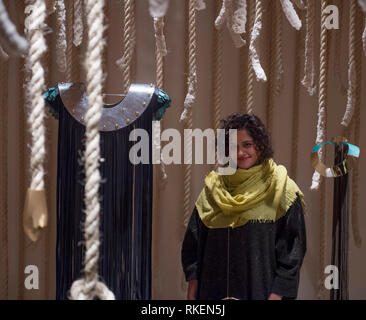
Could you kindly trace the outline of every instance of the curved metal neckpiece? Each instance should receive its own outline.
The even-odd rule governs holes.
[[[150,103],[155,90],[155,86],[151,84],[131,84],[127,94],[122,101],[113,105],[104,105],[101,118],[99,125],[99,131],[113,131],[118,130],[131,124],[143,114],[148,107]],[[85,116],[88,109],[88,103],[85,84],[83,83],[59,83],[58,87],[61,99],[65,107],[75,120],[84,125],[85,125]]]

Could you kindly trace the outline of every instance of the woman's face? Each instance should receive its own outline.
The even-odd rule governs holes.
[[[237,166],[242,169],[248,169],[255,165],[260,155],[260,152],[256,150],[254,142],[252,138],[249,134],[246,129],[237,130],[237,141],[232,141],[234,148],[236,145],[237,153]]]

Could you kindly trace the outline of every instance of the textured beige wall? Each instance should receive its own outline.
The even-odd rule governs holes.
[[[19,154],[15,146],[18,142],[19,112],[19,88],[18,59],[12,59],[10,63],[9,88],[9,146],[8,153],[9,169],[9,219],[8,223],[9,253],[9,298],[16,299],[22,296],[27,299],[53,299],[55,294],[55,185],[57,150],[57,121],[48,119],[49,136],[47,165],[49,189],[50,226],[38,243],[34,244],[25,239],[24,265],[35,264],[40,268],[40,290],[31,292],[23,289],[19,267],[22,257],[18,250],[22,248],[18,221],[22,199],[18,198],[19,178]],[[184,299],[186,287],[183,277],[180,261],[180,251],[183,234],[183,166],[171,165],[167,167],[168,179],[165,189],[160,191],[160,202],[153,218],[153,299]],[[318,99],[316,95],[311,98],[300,84],[299,91],[299,132],[296,181],[304,193],[307,206],[306,222],[308,246],[301,275],[298,299],[316,299],[319,274],[319,192],[309,192],[313,170],[310,161],[310,153],[316,137]],[[163,127],[183,130],[179,118],[182,111],[185,92],[186,71],[185,62],[186,36],[185,1],[172,0],[165,21],[165,30],[168,52],[165,62],[165,78],[164,89],[172,99],[172,104],[164,117]],[[281,94],[274,100],[272,135],[276,162],[285,165],[290,172],[293,144],[292,120],[296,72],[303,78],[303,51],[302,47],[300,68],[295,68],[295,31],[283,16],[284,85]],[[193,128],[211,128],[213,123],[212,94],[212,48],[214,13],[214,0],[206,0],[207,9],[197,13],[197,33],[198,95],[193,110]],[[328,101],[328,138],[341,134],[340,121],[346,106],[346,96],[341,92],[335,73],[335,57],[340,56],[340,73],[343,84],[347,85],[348,28],[348,1],[344,1],[344,7],[339,31],[332,30],[328,32],[330,39]],[[146,0],[136,0],[137,47],[134,82],[145,83],[155,82],[155,45],[152,19],[149,14]],[[107,81],[106,92],[117,93],[122,89],[122,75],[114,63],[122,54],[121,6],[119,1],[110,0],[108,12],[108,45],[106,49]],[[226,28],[224,32],[223,79],[223,116],[239,110],[239,50],[234,47]],[[365,245],[356,249],[350,230],[349,271],[350,299],[366,299],[366,268]],[[362,200],[366,184],[363,156],[366,141],[361,139],[360,146],[361,150],[359,178],[359,193],[358,212],[360,235],[364,236],[366,229],[365,205]],[[331,264],[331,250],[333,179],[326,179],[326,250],[325,265]],[[262,64],[268,76],[269,41],[271,34],[269,26],[267,1],[265,1],[265,11],[259,51]],[[268,83],[255,83],[254,111],[265,121],[268,96]],[[194,165],[193,170],[191,192],[193,209],[195,199],[203,186],[203,177],[212,169],[205,165]],[[361,113],[361,138],[366,136],[366,115],[363,107],[366,102],[366,60],[362,57],[362,70]],[[50,86],[65,80],[53,67],[48,84]],[[318,73],[319,48],[317,44],[315,58]],[[335,37],[341,37],[341,47],[335,47]],[[317,30],[319,30],[319,20],[320,8],[318,4],[317,9]],[[11,0],[11,16],[15,17],[15,6]],[[329,164],[332,154],[330,146],[327,152]],[[343,0],[333,1],[338,4]]]

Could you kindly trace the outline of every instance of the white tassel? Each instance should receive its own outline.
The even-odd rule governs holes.
[[[169,2],[169,0],[149,0],[149,11],[151,16],[154,17],[158,18],[163,17],[165,16],[168,8]]]
[[[198,11],[206,9],[206,5],[204,1],[205,0],[196,0],[196,7],[195,7],[197,11]]]
[[[298,16],[294,7],[290,0],[280,0],[283,8],[283,10],[290,24],[297,30],[299,30],[300,29],[302,25],[301,21]]]

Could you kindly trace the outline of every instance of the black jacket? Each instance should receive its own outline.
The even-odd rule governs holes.
[[[245,225],[235,228],[225,228],[211,229],[206,227],[201,220],[195,207],[187,228],[182,246],[181,255],[183,269],[187,281],[198,279],[198,290],[196,298],[200,300],[218,300],[229,296],[239,299],[253,299],[266,300],[272,292],[282,296],[285,299],[296,299],[298,290],[300,269],[306,250],[306,236],[304,216],[299,196],[284,215],[275,222],[266,222],[250,221]]]

